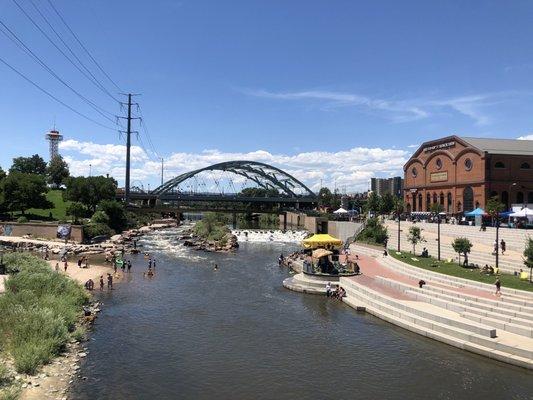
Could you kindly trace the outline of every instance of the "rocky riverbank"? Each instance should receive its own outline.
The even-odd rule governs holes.
[[[20,237],[0,236],[0,246],[14,250],[21,251],[40,252],[44,253],[49,252],[51,259],[52,255],[83,256],[88,256],[108,253],[110,255],[117,251],[131,254],[140,252],[136,245],[138,239],[145,234],[151,231],[166,228],[175,227],[180,223],[176,220],[172,219],[166,220],[159,220],[149,225],[136,229],[132,229],[113,236],[104,242],[95,244],[82,244],[60,240],[48,240],[33,238],[26,236]]]

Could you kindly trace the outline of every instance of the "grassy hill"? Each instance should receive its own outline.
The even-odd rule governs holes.
[[[54,204],[54,207],[50,209],[30,209],[26,211],[26,216],[28,219],[47,220],[65,220],[69,217],[66,214],[66,210],[70,202],[68,201],[64,201],[62,196],[63,190],[50,190],[47,194],[47,199]],[[21,215],[20,211],[13,214],[17,217]],[[49,217],[51,212],[52,218]]]

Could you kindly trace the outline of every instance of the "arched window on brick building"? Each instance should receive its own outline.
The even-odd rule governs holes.
[[[419,211],[423,211],[422,199],[423,199],[422,195],[420,192],[418,195],[418,199]]]
[[[449,192],[448,191],[447,198],[447,206],[446,210],[447,212],[451,212],[453,210],[452,203],[452,194]]]
[[[426,198],[426,211],[430,211],[431,197],[429,193],[427,193]]]
[[[472,211],[474,208],[474,198],[473,189],[469,186],[468,186],[464,188],[463,193],[463,206],[465,211]]]
[[[521,192],[517,192],[516,199],[516,203],[521,204],[525,203],[524,202],[524,193],[520,191]]]

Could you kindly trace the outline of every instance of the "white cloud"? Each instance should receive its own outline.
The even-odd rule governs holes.
[[[315,151],[292,154],[275,154],[262,150],[247,152],[224,152],[214,149],[205,150],[200,153],[174,153],[165,159],[165,180],[183,173],[221,162],[235,160],[245,160],[262,162],[279,168],[292,175],[314,190],[318,190],[321,182],[332,189],[336,183],[338,189],[344,189],[348,192],[363,191],[368,188],[370,178],[374,176],[386,176],[401,175],[403,166],[409,155],[406,150],[358,147],[338,152]],[[90,168],[93,175],[110,174],[122,185],[124,181],[125,167],[125,145],[100,144],[70,140],[60,143],[60,149],[69,165],[72,175],[88,175]],[[160,162],[150,159],[141,147],[132,146],[132,168],[131,175],[132,185],[151,184],[152,188],[159,184],[161,167]],[[233,176],[233,183],[243,184],[244,178]]]
[[[517,139],[520,140],[533,140],[533,134],[529,134],[527,135],[518,137]]]
[[[500,92],[477,94],[453,97],[435,98],[422,97],[390,100],[370,97],[354,93],[314,90],[309,90],[289,92],[274,92],[261,89],[257,90],[240,89],[241,92],[247,95],[256,97],[289,101],[306,101],[316,103],[323,109],[329,109],[343,107],[356,107],[363,111],[371,112],[381,117],[396,123],[401,123],[425,119],[439,114],[443,114],[452,111],[472,119],[476,125],[484,126],[492,122],[488,108],[511,100],[517,96],[528,94],[516,92]]]
[[[387,113],[387,118],[397,122],[404,122],[416,120],[428,117],[429,113],[415,105],[408,102],[400,101],[393,101],[381,99],[375,99],[358,94],[316,90],[293,92],[272,92],[264,90],[241,90],[243,93],[251,96],[284,100],[306,100],[319,101],[324,103],[323,108],[328,109],[339,107],[355,106],[362,107],[370,111]]]

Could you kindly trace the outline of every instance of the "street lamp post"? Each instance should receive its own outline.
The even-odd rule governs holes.
[[[437,215],[438,233],[437,243],[438,245],[438,259],[440,262],[441,258],[441,246],[440,231],[441,217],[439,212]]]
[[[495,253],[496,251],[495,258],[495,265],[497,269],[499,266],[499,232],[500,222],[499,217],[496,213],[496,236]]]
[[[400,231],[401,233],[400,224],[400,219],[401,221],[400,215],[399,208],[397,214],[398,218],[398,222],[397,245],[397,251],[400,252],[400,241],[401,243],[400,236]]]

